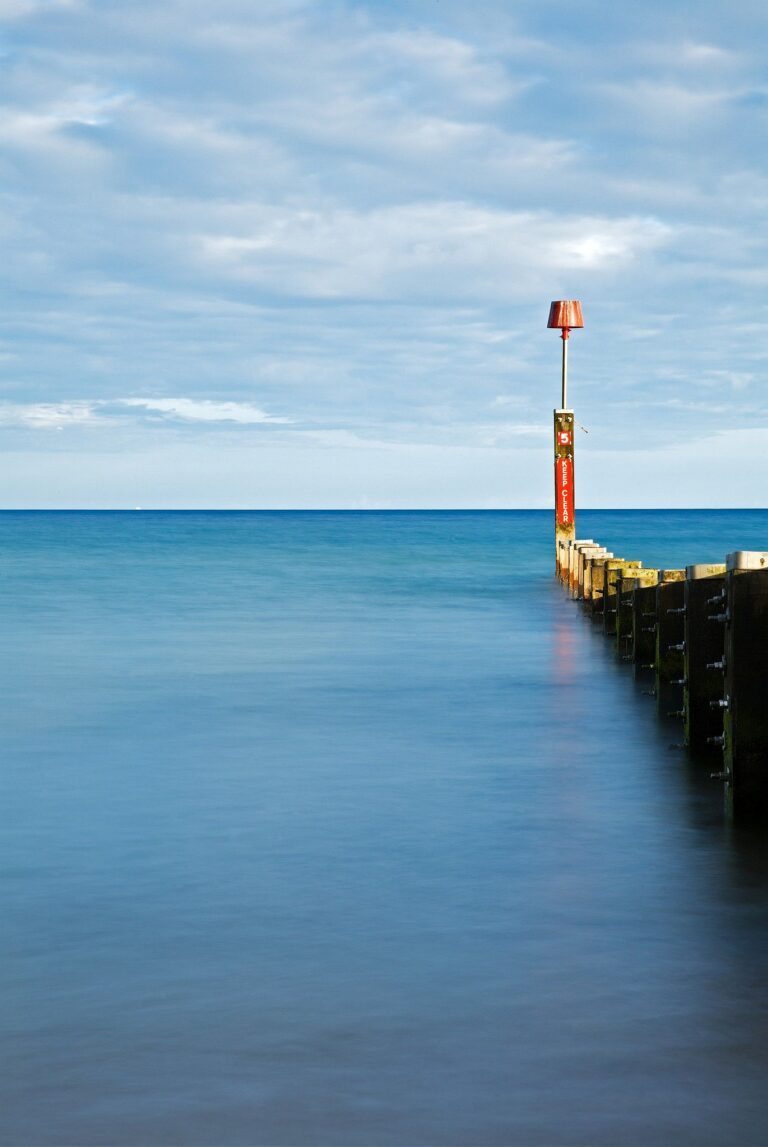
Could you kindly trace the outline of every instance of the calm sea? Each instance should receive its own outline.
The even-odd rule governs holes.
[[[759,836],[728,829],[710,771],[670,745],[681,737],[552,579],[552,521],[548,513],[141,513],[0,513],[0,716],[2,743],[0,1142],[4,1145],[616,1145],[764,1145],[768,1139],[768,849]],[[768,548],[768,512],[582,513],[579,531],[649,565],[716,560],[733,548]]]

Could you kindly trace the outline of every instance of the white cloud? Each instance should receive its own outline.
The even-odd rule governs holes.
[[[711,378],[718,384],[724,382],[728,384],[735,390],[746,390],[754,380],[755,375],[751,372],[724,370],[714,370],[710,372]]]
[[[577,268],[592,271],[613,271],[670,241],[673,229],[654,218],[557,217],[552,214],[495,210],[464,203],[437,202],[380,209],[369,212],[289,210],[256,205],[239,213],[244,217],[239,233],[202,234],[196,242],[201,265],[222,275],[238,277],[279,290],[323,298],[393,296],[425,293],[505,297],[526,292],[541,272]]]
[[[101,420],[95,403],[84,401],[70,401],[58,403],[38,403],[24,404],[6,403],[0,404],[0,426],[16,426],[47,430],[74,426],[93,425]]]
[[[634,78],[624,82],[605,84],[602,89],[605,96],[632,116],[632,129],[642,135],[673,136],[682,133],[702,130],[707,132],[716,131],[725,120],[734,103],[749,91],[743,86],[719,86],[705,80],[696,83],[664,78]]]
[[[116,404],[128,407],[137,408],[169,418],[192,422],[214,423],[229,422],[252,425],[267,423],[289,423],[288,419],[272,415],[249,403],[228,401],[215,401],[180,397],[182,398],[127,398],[118,400]]]
[[[711,67],[715,65],[730,65],[739,63],[738,54],[713,44],[709,44],[692,41],[684,41],[676,58],[681,64],[699,66]]]
[[[499,60],[483,56],[474,45],[459,39],[438,34],[425,28],[375,34],[359,41],[358,54],[367,61],[371,57],[378,58],[390,70],[394,60],[413,74],[414,69],[422,82],[428,83],[434,92],[435,86],[448,86],[453,98],[458,92],[471,103],[494,103],[517,95],[529,86],[530,81],[514,82]]]
[[[683,74],[687,76],[697,73],[708,76],[741,70],[748,65],[748,53],[727,48],[718,43],[679,38],[674,35],[670,37],[657,37],[639,41],[628,48],[628,56],[634,68],[664,76]],[[712,30],[720,33],[721,29]]]
[[[0,403],[0,426],[12,426],[36,429],[60,429],[71,427],[116,425],[118,415],[127,413],[128,409],[159,415],[163,420],[205,423],[236,423],[244,425],[256,425],[268,423],[288,424],[290,420],[269,414],[251,403],[184,398],[137,398],[110,400],[76,400],[53,403]]]
[[[127,93],[102,90],[94,86],[81,85],[73,88],[55,101],[33,108],[28,107],[16,110],[9,107],[0,108],[0,141],[11,142],[18,146],[37,146],[41,143],[49,146],[51,134],[69,126],[101,127],[109,123],[114,113],[125,105],[131,98]]]
[[[82,7],[82,0],[0,0],[0,20],[17,20],[34,15],[63,10],[75,10]]]

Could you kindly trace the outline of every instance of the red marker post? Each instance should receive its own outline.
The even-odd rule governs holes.
[[[559,565],[560,544],[575,540],[574,433],[574,413],[567,408],[568,341],[571,330],[584,327],[580,301],[574,300],[559,300],[551,303],[547,328],[560,329],[563,346],[562,357],[562,385],[561,408],[554,411],[555,459],[555,545],[557,574],[561,573]]]

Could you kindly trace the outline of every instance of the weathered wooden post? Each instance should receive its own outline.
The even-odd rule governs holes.
[[[570,573],[572,561],[572,550],[578,540],[574,538],[569,538],[566,540],[560,539],[557,543],[558,551],[560,555],[558,576],[563,585],[568,586],[570,579]]]
[[[585,558],[585,554],[595,552],[600,548],[594,543],[590,546],[580,546],[577,551],[571,583],[571,597],[576,600],[579,598],[581,581],[583,576],[583,567]]]
[[[651,670],[655,672],[656,648],[656,621],[657,617],[656,598],[656,587],[658,582],[659,570],[648,571],[655,575],[648,584],[639,586],[633,596],[633,655],[637,671]]]
[[[571,594],[572,598],[578,598],[579,592],[579,573],[584,555],[591,549],[595,549],[597,545],[596,541],[591,541],[590,545],[581,544],[575,547],[575,553],[573,556],[573,569],[571,572]]]
[[[603,593],[603,627],[606,635],[616,635],[616,623],[618,595],[618,585],[620,572],[628,568],[636,569],[641,568],[642,563],[638,561],[621,559],[609,559],[605,565]]]
[[[582,594],[585,607],[593,612],[593,571],[598,563],[613,558],[614,554],[610,551],[604,551],[585,557],[584,563],[583,592]]]
[[[724,625],[716,617],[724,611],[725,564],[697,564],[686,567],[684,628],[684,672],[683,699],[685,744],[698,754],[712,754],[720,751],[722,740],[722,709],[718,703],[724,695]]]
[[[572,595],[576,600],[584,600],[584,589],[586,573],[589,559],[598,556],[607,556],[608,551],[605,548],[595,544],[594,546],[582,547],[579,552],[577,562],[577,572],[574,581],[574,589]]]
[[[684,569],[666,569],[660,571],[658,584],[656,588],[656,629],[655,688],[660,712],[673,716],[682,717],[682,687],[684,672]]]
[[[578,540],[571,546],[571,557],[570,574],[568,586],[572,597],[575,596],[574,590],[578,588],[578,574],[580,558],[583,551],[596,548],[597,544],[593,539],[588,539],[584,540]]]
[[[578,554],[580,548],[586,546],[594,546],[596,543],[591,539],[573,539],[563,544],[559,544],[560,552],[564,555],[561,567],[560,578],[564,585],[569,589],[572,587]]]
[[[645,587],[655,586],[658,580],[658,569],[628,567],[620,572],[617,597],[616,634],[616,643],[617,651],[623,660],[636,661],[636,609],[637,591]]]
[[[591,560],[591,603],[592,617],[598,620],[602,623],[605,603],[605,596],[608,561],[620,561],[623,559],[617,559],[612,555],[604,558],[600,557]]]
[[[558,578],[564,585],[568,582],[570,563],[570,552],[575,539],[566,539],[557,539],[557,549],[559,554],[558,565]]]
[[[725,781],[726,808],[736,820],[768,820],[768,706],[766,692],[768,676],[768,552],[737,551],[726,557],[726,601],[722,618],[724,625],[725,692],[719,703],[723,712],[724,759],[723,772],[716,775]]]
[[[567,408],[567,347],[571,329],[583,328],[583,321],[580,302],[575,300],[563,300],[551,302],[547,328],[560,329],[563,344],[562,371],[561,408],[554,411],[555,475],[555,546],[557,573],[562,576],[559,559],[558,541],[575,541],[574,435],[574,413]]]
[[[617,652],[621,656],[625,653],[628,643],[631,639],[632,597],[634,586],[634,579],[628,575],[638,572],[629,567],[618,572],[616,587],[615,642]]]

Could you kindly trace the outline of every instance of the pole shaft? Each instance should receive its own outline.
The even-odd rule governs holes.
[[[564,333],[562,337],[562,400],[561,409],[567,409],[567,382],[568,360],[567,351],[568,345],[568,341]]]

